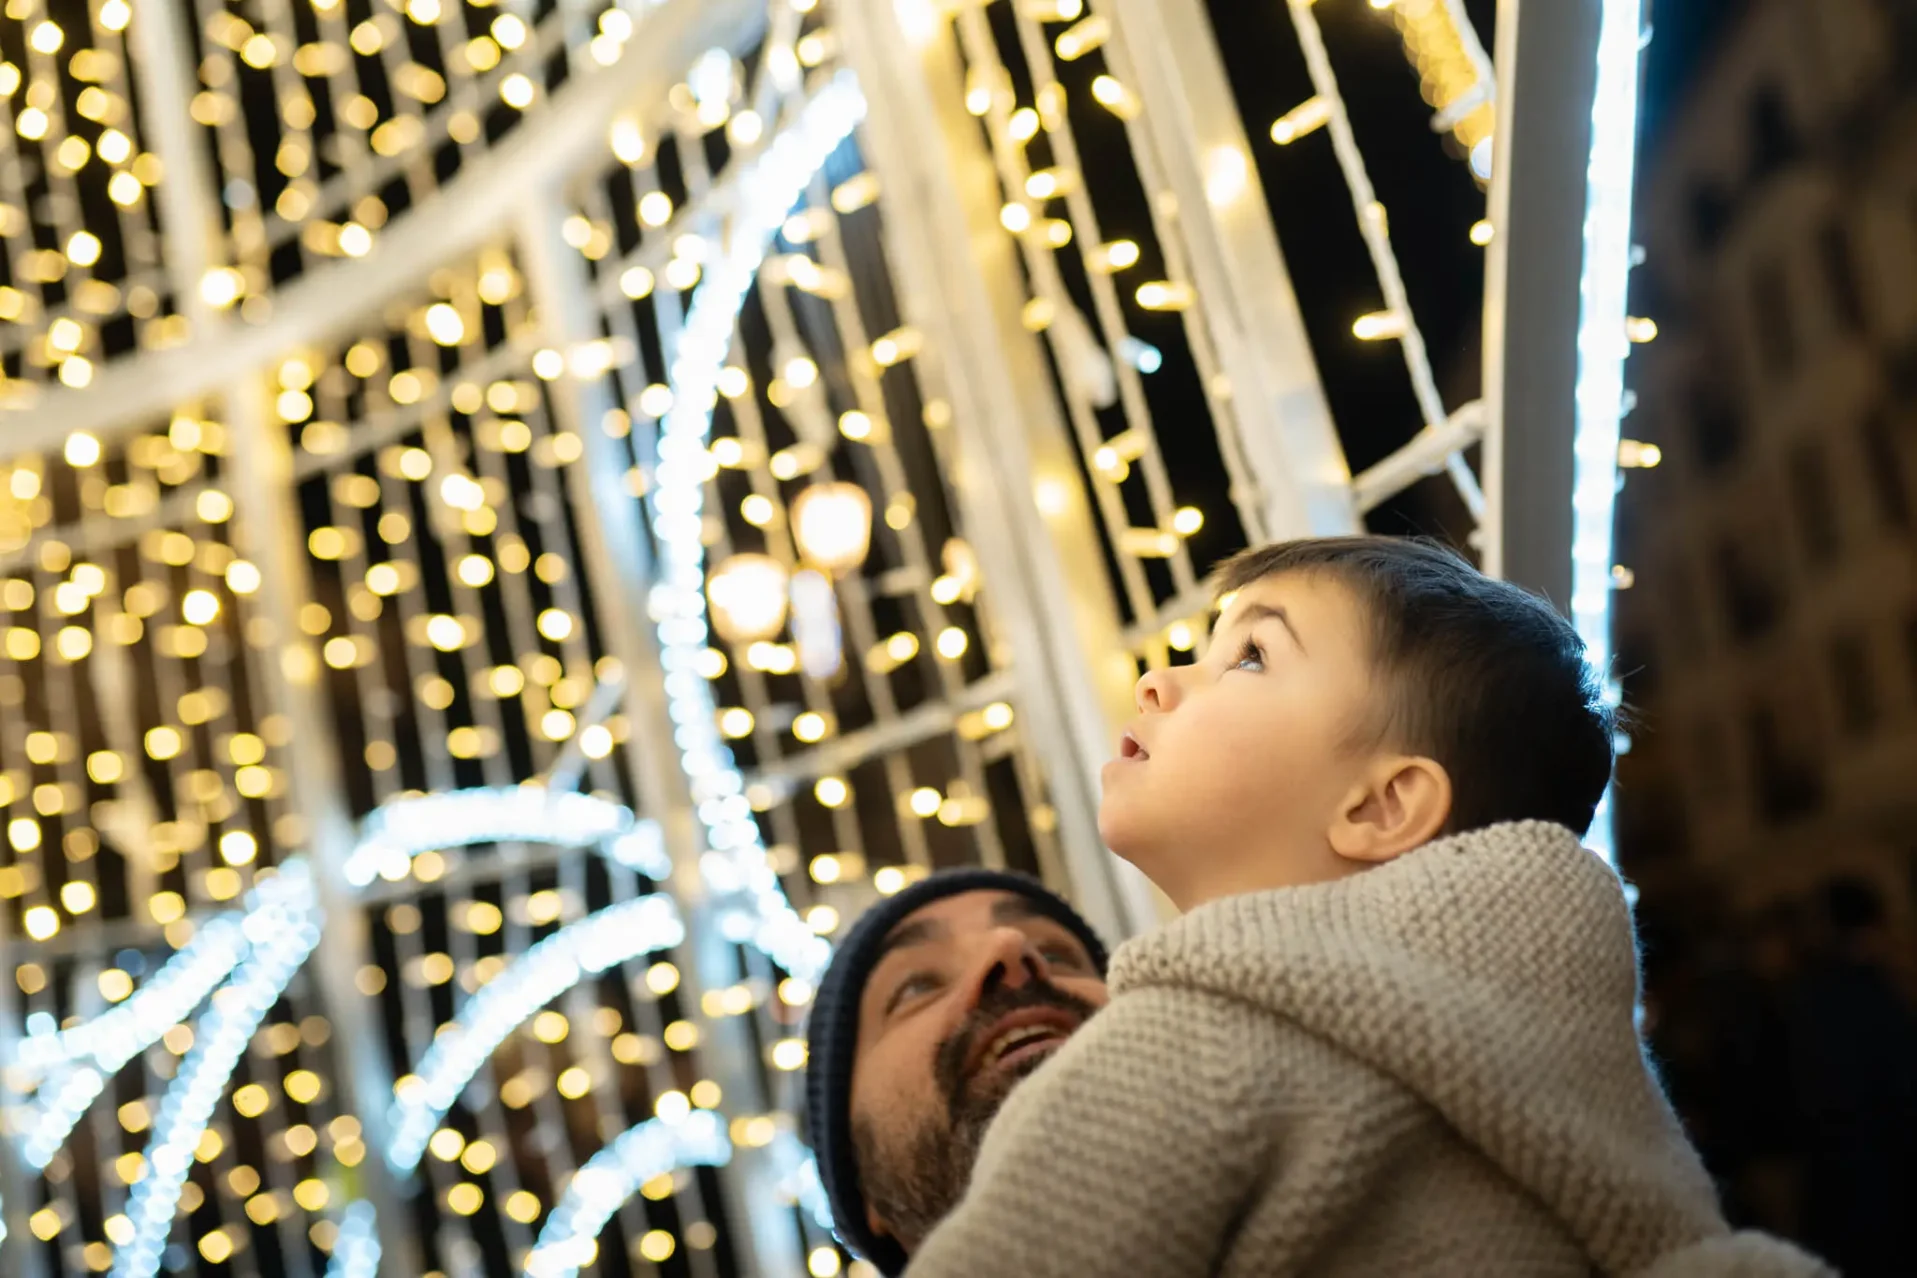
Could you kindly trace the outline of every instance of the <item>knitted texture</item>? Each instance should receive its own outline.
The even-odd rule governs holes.
[[[815,995],[807,1026],[808,1048],[805,1118],[822,1185],[832,1206],[837,1233],[855,1251],[892,1276],[904,1269],[905,1256],[895,1240],[872,1233],[860,1185],[850,1121],[851,1082],[856,1057],[860,1001],[883,940],[908,916],[933,902],[971,891],[1011,892],[1027,897],[1042,913],[1074,933],[1084,946],[1095,968],[1103,975],[1108,957],[1104,944],[1080,915],[1039,881],[1026,875],[969,867],[937,872],[873,906],[856,921],[835,953]]]
[[[966,1198],[913,1257],[909,1278],[1012,1274],[1041,1278],[1403,1274],[1761,1278],[1829,1273],[1814,1260],[1774,1240],[1729,1235],[1707,1176],[1647,1065],[1633,1021],[1638,977],[1631,921],[1617,876],[1561,826],[1519,822],[1448,838],[1341,881],[1219,899],[1119,948],[1111,969],[1112,1001],[1009,1097],[987,1135]]]

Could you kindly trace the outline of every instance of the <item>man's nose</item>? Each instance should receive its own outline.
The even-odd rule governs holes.
[[[1134,692],[1137,708],[1142,713],[1164,713],[1174,708],[1179,698],[1179,680],[1176,672],[1170,668],[1158,668],[1148,672],[1137,681]]]
[[[1015,928],[1002,927],[988,934],[980,957],[974,989],[976,997],[982,998],[999,987],[1020,988],[1035,982],[1043,983],[1049,979],[1049,968],[1044,958],[1023,932]]]

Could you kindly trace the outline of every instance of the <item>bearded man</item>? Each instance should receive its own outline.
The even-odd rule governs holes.
[[[868,910],[846,935],[818,989],[808,1028],[807,1119],[810,1139],[841,1239],[890,1278],[903,1272],[909,1255],[962,1197],[987,1126],[1008,1094],[1107,1001],[1105,946],[1069,904],[1029,877],[978,868],[935,873]]]

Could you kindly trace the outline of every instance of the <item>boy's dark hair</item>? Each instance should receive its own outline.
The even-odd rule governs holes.
[[[1389,716],[1381,732],[1401,747],[1437,760],[1450,776],[1454,795],[1447,834],[1520,819],[1550,820],[1584,835],[1611,776],[1616,719],[1575,629],[1546,602],[1523,589],[1485,576],[1447,546],[1427,540],[1364,535],[1298,540],[1249,549],[1224,562],[1215,575],[1220,594],[1281,574],[1308,573],[1333,579],[1356,594],[1369,620],[1371,663],[1384,678]]]

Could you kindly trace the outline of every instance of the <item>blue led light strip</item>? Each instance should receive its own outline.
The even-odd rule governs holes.
[[[381,1249],[377,1234],[375,1209],[370,1202],[359,1200],[351,1203],[344,1211],[326,1272],[326,1278],[377,1278]]]
[[[422,852],[492,842],[520,842],[559,846],[594,846],[610,860],[658,880],[671,872],[656,821],[642,820],[621,804],[575,792],[553,792],[537,785],[477,788],[409,797],[383,805],[364,820],[359,843],[347,859],[343,872],[350,885],[365,888],[378,876],[396,881],[406,877],[412,859]]]
[[[320,919],[311,872],[303,861],[295,859],[283,863],[276,874],[260,882],[242,928],[251,949],[199,1022],[194,1043],[164,1096],[146,1152],[147,1174],[133,1188],[127,1207],[135,1235],[115,1253],[111,1278],[150,1278],[157,1271],[183,1186],[201,1138],[230,1077],[256,1029],[320,939]]]
[[[732,343],[737,318],[779,227],[824,163],[864,115],[865,103],[850,72],[841,71],[806,103],[795,121],[767,147],[741,179],[738,212],[716,260],[710,262],[686,316],[669,374],[674,403],[661,423],[651,514],[658,551],[658,580],[648,601],[657,629],[674,738],[711,851],[702,856],[701,871],[722,905],[718,923],[729,941],[752,944],[798,978],[815,983],[830,959],[830,944],[813,932],[791,907],[767,858],[740,772],[718,731],[710,686],[697,670],[706,639],[702,529],[706,446],[720,375]]]
[[[443,1117],[506,1036],[545,1005],[586,977],[635,957],[681,944],[685,934],[673,900],[661,894],[649,894],[608,907],[570,924],[528,949],[463,1005],[455,1020],[441,1029],[420,1061],[414,1077],[399,1091],[392,1113],[393,1136],[387,1152],[388,1164],[401,1173],[415,1167]]]
[[[696,1110],[674,1123],[655,1118],[634,1126],[591,1157],[574,1176],[560,1200],[555,1204],[526,1260],[525,1273],[529,1278],[573,1278],[593,1254],[596,1238],[612,1215],[648,1180],[686,1165],[723,1166],[730,1160],[731,1147],[722,1118],[710,1111]]]
[[[183,1020],[240,964],[248,949],[239,913],[211,918],[152,978],[122,1004],[81,1025],[56,1033],[30,1034],[18,1047],[14,1064],[42,1079],[22,1140],[22,1157],[33,1170],[43,1169],[111,1077],[132,1058],[160,1039],[167,1029]]]
[[[1613,585],[1614,513],[1623,393],[1623,365],[1629,349],[1626,326],[1643,0],[1604,0],[1599,37],[1580,293],[1579,353],[1574,447],[1572,619],[1614,705],[1622,695],[1612,676],[1611,606]],[[1585,842],[1608,859],[1614,859],[1609,791],[1602,799]]]

